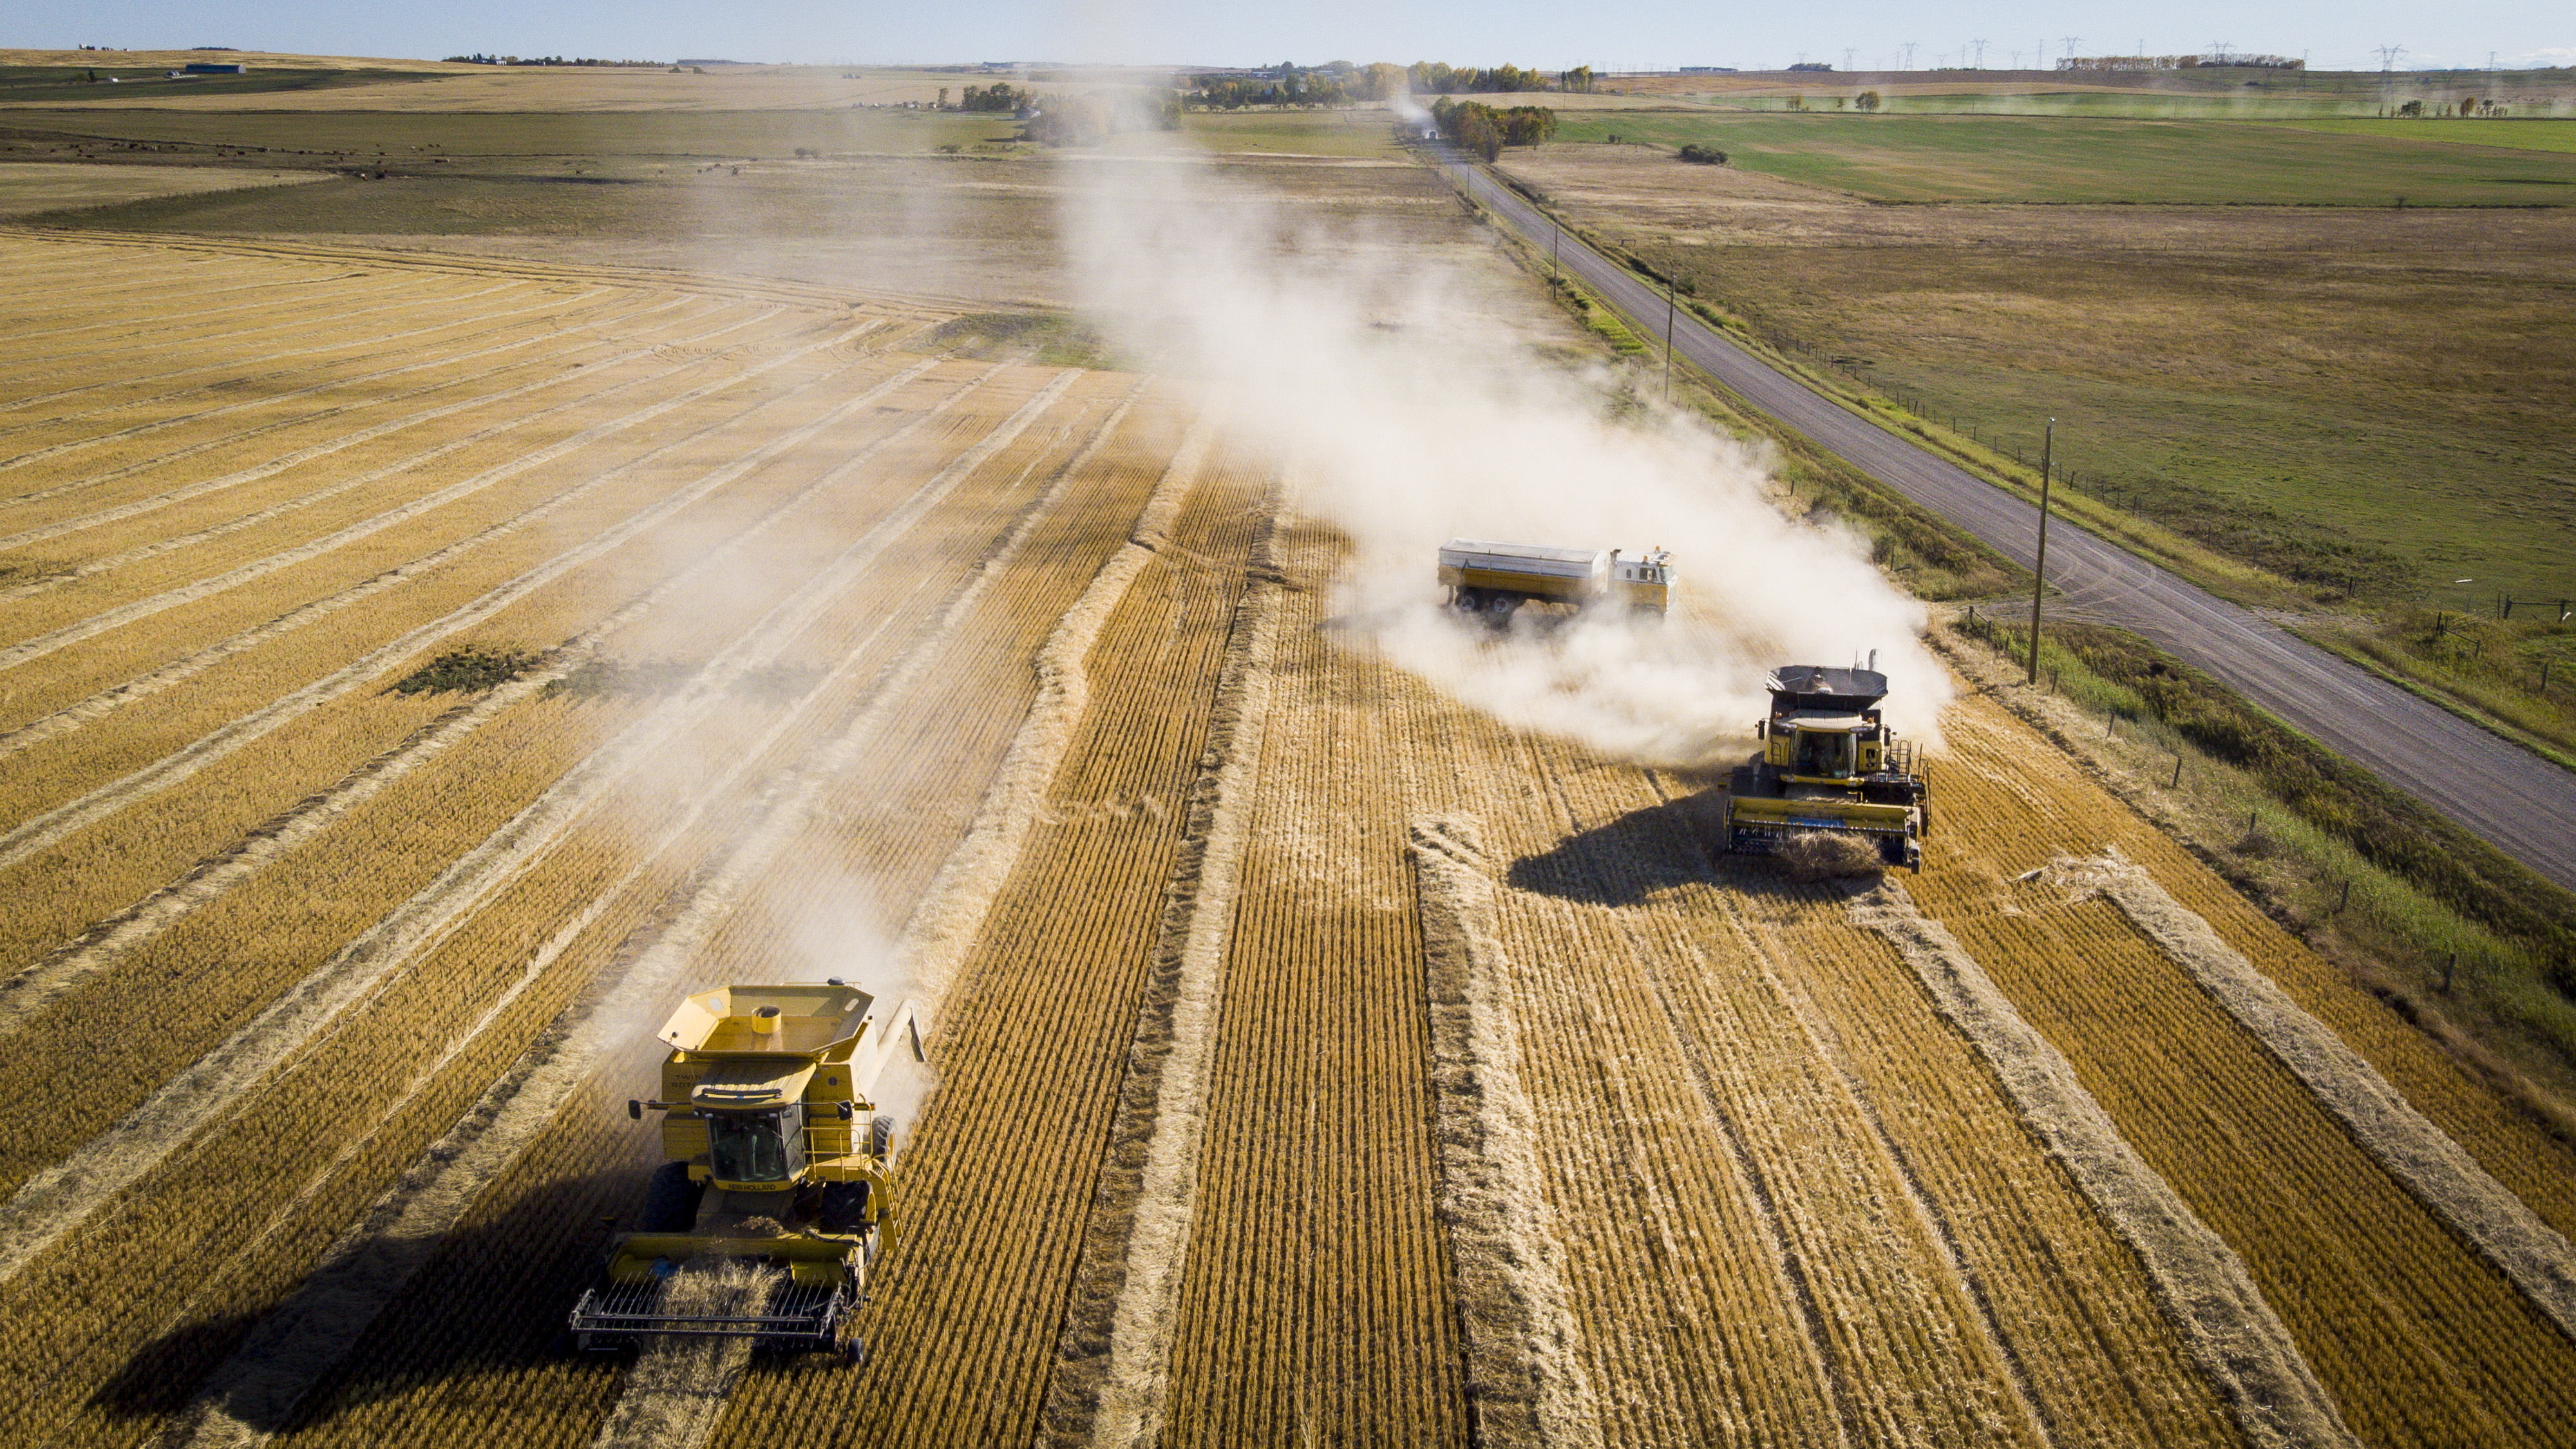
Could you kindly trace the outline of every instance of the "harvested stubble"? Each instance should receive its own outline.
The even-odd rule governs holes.
[[[82,732],[105,737],[95,747],[149,758],[154,740],[190,741],[189,731],[215,727],[151,769],[198,768],[209,750],[237,747],[255,731],[287,727],[282,739],[262,742],[271,753],[296,741],[324,740],[332,727],[378,730],[334,752],[307,744],[296,758],[306,769],[322,759],[354,760],[366,741],[386,738],[376,701],[357,693],[361,686],[400,667],[407,655],[472,624],[532,630],[520,637],[563,637],[552,631],[578,632],[601,619],[600,604],[634,588],[617,559],[584,562],[630,541],[650,559],[665,550],[648,531],[668,515],[729,481],[734,468],[717,470],[676,493],[628,495],[623,502],[650,505],[628,517],[602,516],[577,549],[538,559],[534,568],[489,588],[489,575],[438,576],[395,590],[315,634],[280,643],[260,629],[242,658],[153,703],[140,716],[114,718],[111,728]],[[758,505],[812,479],[814,467],[803,462],[764,475],[700,511],[718,528],[727,512]],[[346,664],[319,650],[362,642],[373,645]],[[54,879],[103,884],[94,876],[56,870]],[[126,857],[110,868],[131,870],[145,862]],[[694,514],[671,527],[705,527]],[[337,699],[339,709],[315,712],[310,707]],[[314,664],[338,665],[313,680]],[[360,632],[393,627],[392,638]],[[440,605],[457,598],[460,607],[441,613]],[[240,776],[244,762],[234,760],[227,769]],[[561,601],[541,614],[549,597]],[[266,778],[254,768],[248,778]]]
[[[799,840],[780,854],[777,876],[820,876],[845,892],[852,877],[832,875],[830,859],[864,838],[880,848],[900,843],[914,862],[885,892],[920,891],[942,851],[955,842],[1016,711],[1027,707],[1028,656],[1123,533],[1115,498],[1136,499],[1154,475],[1139,468],[1169,431],[1146,419],[1131,425],[1075,479],[1051,479],[1045,466],[1028,471],[1027,484],[1084,498],[1091,506],[1038,517],[1025,548],[1014,546],[999,564],[1004,570],[942,634],[980,641],[977,649],[928,674],[897,674],[917,681],[870,730],[863,768],[839,783]],[[551,1304],[565,1303],[586,1265],[565,1266],[545,1253],[583,1250],[553,1240],[522,1255],[516,1248],[483,1261],[460,1261],[453,1253],[435,1268],[442,1290],[416,1288],[400,1300],[340,1378],[349,1397],[308,1405],[315,1435],[334,1441],[431,1432],[454,1408],[427,1390],[383,1401],[361,1387],[404,1362],[418,1333],[469,1332],[488,1312],[473,1295],[518,1296],[517,1280],[533,1280]],[[640,1188],[638,1140],[620,1112],[603,1132],[587,1127],[593,1108],[578,1103],[488,1194],[485,1203],[522,1203],[533,1192],[546,1212],[548,1184],[573,1180],[597,1212],[630,1213]],[[588,1434],[602,1403],[583,1369],[528,1362],[501,1389],[515,1421],[532,1433]],[[769,890],[754,886],[744,908],[721,928],[703,960],[732,959],[747,932],[754,950],[796,912],[757,908]],[[903,830],[853,838],[848,821],[883,808],[910,810]],[[789,1364],[755,1374],[751,1387],[773,1383],[772,1393],[804,1381],[811,1369]],[[1058,450],[1086,442],[1088,428],[1048,434]],[[907,1148],[907,1166],[919,1164],[924,1148]],[[467,1294],[464,1305],[449,1301],[450,1290]]]
[[[1465,1379],[1434,1206],[1420,938],[1404,847],[1407,804],[1399,758],[1387,748],[1386,690],[1415,686],[1388,668],[1350,660],[1324,626],[1338,539],[1311,522],[1283,522],[1273,544],[1284,578],[1278,652],[1250,846],[1236,894],[1235,939],[1226,966],[1229,1024],[1212,1053],[1191,1265],[1176,1319],[1164,1411],[1165,1443],[1350,1442],[1463,1443],[1470,1432]]]
[[[2302,1009],[2319,1019],[2560,1234],[2576,1237],[2576,1149],[2553,1138],[2340,968],[2306,947],[2142,818],[2106,799],[2070,760],[2034,745],[2027,730],[1999,707],[1971,699],[1953,710],[1944,725],[1948,740],[1945,778],[1958,781],[1958,791],[1944,790],[1943,829],[1929,845],[1939,871],[1926,870],[1926,909],[1952,897],[1932,877],[1966,868],[1978,884],[1962,883],[1956,896],[2010,904],[2000,882],[2045,867],[2059,855],[2088,855],[2114,844],[2274,981]]]
[[[907,1151],[902,1207],[910,1227],[865,1327],[878,1368],[862,1379],[755,1370],[715,1442],[720,1445],[769,1443],[783,1425],[825,1418],[872,1442],[943,1443],[1025,1434],[1045,1391],[1087,1207],[1154,939],[1180,851],[1185,799],[1200,771],[1211,699],[1237,613],[1260,478],[1249,462],[1213,457],[1162,549],[1138,571],[1089,654],[1090,698],[1044,797],[1046,804],[977,942],[974,969],[950,990],[934,1053],[942,1087]],[[1165,803],[1160,811],[1119,807],[1148,797]]]
[[[2576,1409],[2576,1348],[2361,1150],[2297,1083],[2103,901],[2068,907],[2033,899],[2013,917],[1959,910],[1954,900],[1938,913],[2026,1017],[2066,1053],[2083,1083],[2138,1151],[2236,1250],[2355,1431],[2373,1442],[2450,1443],[2466,1429],[2478,1443],[2551,1443]]]

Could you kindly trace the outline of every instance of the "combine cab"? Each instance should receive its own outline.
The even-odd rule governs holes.
[[[1879,705],[1888,690],[1885,676],[1872,670],[1793,666],[1780,668],[1767,682],[1771,712],[1755,729],[1764,742],[1763,752],[1735,771],[1726,806],[1727,848],[1738,853],[1774,854],[1803,835],[1819,832],[1855,836],[1869,841],[1886,864],[1921,870],[1920,840],[1928,832],[1928,787],[1910,747],[1882,723]]]
[[[1655,548],[1636,558],[1623,557],[1621,550],[1588,550],[1451,538],[1439,551],[1439,582],[1450,589],[1450,606],[1497,624],[1506,623],[1523,604],[1534,602],[1564,604],[1579,610],[1607,607],[1662,617],[1667,613],[1674,574],[1668,552]]]
[[[864,1301],[870,1264],[892,1235],[887,1189],[894,1143],[892,1119],[876,1116],[868,1094],[899,1048],[921,1057],[912,1003],[886,1011],[866,992],[834,983],[727,987],[687,998],[659,1034],[671,1050],[661,1069],[661,1098],[628,1103],[631,1117],[659,1111],[666,1163],[650,1179],[641,1231],[614,1240],[599,1283],[579,1299],[568,1326],[582,1349],[612,1349],[644,1339],[677,1336],[747,1337],[763,1348],[860,1351],[843,1333],[845,1319]],[[758,1304],[717,1312],[678,1298],[671,1283],[687,1266],[727,1259],[763,1265],[779,1275]]]

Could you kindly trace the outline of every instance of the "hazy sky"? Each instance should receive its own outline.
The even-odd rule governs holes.
[[[793,0],[447,0],[426,6],[353,4],[340,0],[13,0],[0,27],[0,46],[166,48],[208,44],[293,52],[428,58],[467,52],[850,63],[1033,59],[1202,64],[1439,59],[1459,63],[1636,69],[1697,65],[1779,67],[1800,59],[1869,68],[1898,65],[1902,43],[1915,41],[1915,67],[1975,60],[1980,39],[1987,68],[2029,65],[2044,41],[2051,60],[2075,37],[2077,54],[2202,52],[2214,45],[2310,57],[2316,68],[2378,69],[2377,46],[2405,46],[2399,65],[2576,64],[2576,7],[2565,0],[2470,0],[2431,6],[2399,0],[2173,0],[2152,4],[2090,0],[1984,0],[1934,7],[1850,0],[1815,5],[1691,4],[1662,0],[1590,7],[1557,0],[1495,0],[1478,8],[1413,0],[1307,0],[1255,5],[1162,0],[981,0],[943,4]]]

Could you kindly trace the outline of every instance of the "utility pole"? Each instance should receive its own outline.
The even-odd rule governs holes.
[[[1664,397],[1666,402],[1670,404],[1672,393],[1672,373],[1674,326],[1677,307],[1676,281],[1668,273],[1667,277],[1668,297],[1667,329],[1664,352]]]
[[[2050,481],[2053,446],[2053,417],[2046,421],[2043,443],[2042,478],[2037,555],[2034,570],[2034,591],[2031,609],[2030,640],[2028,654],[2028,684],[2035,686],[2038,674],[2042,599],[2045,585],[2044,573],[2050,502]]]
[[[1560,280],[1558,258],[1562,235],[1562,226],[1553,226],[1551,238],[1551,277],[1552,283]]]

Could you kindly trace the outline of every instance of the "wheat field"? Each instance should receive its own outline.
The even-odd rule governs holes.
[[[2576,1415],[2576,1156],[1988,699],[1952,707],[1920,877],[1811,884],[1713,852],[1705,782],[1504,727],[1373,656],[1332,615],[1343,540],[1287,508],[1291,479],[1228,430],[1223,400],[1168,379],[949,354],[924,305],[775,284],[336,249],[0,234],[13,344],[0,359],[0,1428],[8,1442],[82,1444],[1581,1444],[2561,1444]],[[649,1032],[679,995],[729,981],[830,975],[901,987],[925,1005],[936,1086],[907,1125],[895,1183],[900,1234],[858,1321],[868,1360],[677,1354],[594,1360],[555,1345],[609,1233],[635,1222],[659,1138],[622,1109],[654,1088]]]

